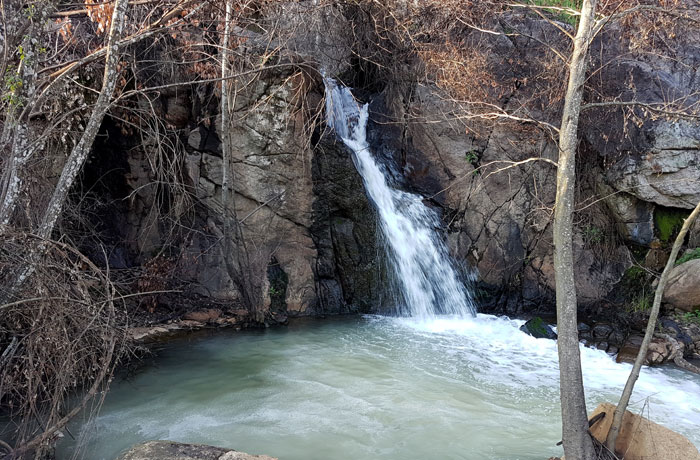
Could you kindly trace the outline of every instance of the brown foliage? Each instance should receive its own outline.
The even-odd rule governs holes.
[[[0,278],[6,279],[23,264],[27,263],[28,249],[42,247],[44,251],[36,269],[23,284],[13,300],[0,307],[0,347],[3,351],[0,360],[0,403],[10,414],[16,424],[14,439],[15,449],[41,438],[31,449],[39,451],[48,447],[49,438],[68,421],[63,418],[69,412],[86,404],[88,399],[70,397],[85,384],[93,388],[86,393],[93,397],[99,388],[106,386],[118,357],[124,351],[125,333],[125,317],[115,303],[115,291],[106,274],[70,245],[52,241],[43,241],[26,234],[4,235],[0,252]],[[46,436],[46,431],[49,427],[54,430]]]

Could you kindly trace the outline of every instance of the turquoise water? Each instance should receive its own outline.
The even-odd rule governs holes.
[[[562,452],[556,445],[560,435],[556,342],[529,337],[516,329],[523,321],[480,315],[473,320],[442,317],[424,322],[406,318],[364,317],[296,322],[286,328],[249,332],[226,332],[172,343],[160,351],[154,366],[148,366],[127,380],[115,380],[99,415],[90,425],[73,424],[70,432],[80,439],[82,459],[111,459],[131,445],[151,438],[211,444],[292,460],[398,459],[476,459],[541,460]],[[635,412],[644,408],[644,414],[700,444],[700,378],[675,368],[644,369],[633,399]],[[602,351],[582,349],[587,396],[591,409],[603,401],[616,401],[631,366],[617,363]],[[65,437],[59,448],[59,459],[70,458],[77,442]]]

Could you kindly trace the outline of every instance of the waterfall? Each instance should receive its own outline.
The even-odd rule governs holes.
[[[420,196],[393,188],[387,179],[387,170],[374,159],[366,139],[366,131],[368,115],[368,106],[357,103],[348,88],[340,86],[333,80],[326,78],[326,109],[328,124],[352,151],[355,165],[363,180],[366,191],[378,214],[381,231],[384,237],[390,267],[399,283],[401,299],[403,303],[401,311],[416,317],[430,317],[440,313],[461,316],[475,316],[475,306],[471,295],[460,280],[443,241],[435,230],[440,227],[440,221],[435,211],[426,206]]]

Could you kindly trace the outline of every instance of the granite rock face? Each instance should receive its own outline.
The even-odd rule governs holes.
[[[189,233],[177,243],[176,275],[194,296],[222,303],[244,303],[246,289],[268,318],[374,310],[382,303],[389,285],[374,213],[348,151],[322,123],[323,83],[318,75],[288,68],[268,71],[250,80],[236,96],[234,112],[230,126],[221,127],[216,90],[205,86],[161,94],[162,115],[175,132],[184,158],[177,168],[187,197],[175,210],[188,218]],[[299,31],[281,54],[291,62],[317,57],[313,65],[347,81],[366,82],[358,94],[370,102],[369,142],[399,187],[422,194],[442,217],[449,250],[464,270],[477,269],[481,308],[516,314],[553,305],[552,208],[555,194],[557,150],[552,131],[540,124],[512,122],[485,123],[471,130],[455,115],[464,107],[446,98],[442,88],[410,79],[392,84],[371,80],[372,75],[350,61],[354,45],[343,32],[350,26],[340,10],[329,11],[300,28],[308,2],[282,7],[280,27]],[[659,207],[689,209],[700,199],[700,130],[697,123],[649,116],[637,124],[624,121],[617,108],[601,107],[584,110],[580,125],[579,207],[573,237],[577,288],[582,306],[594,306],[611,296],[632,260],[627,245],[650,248],[658,238],[653,216]],[[692,94],[699,82],[696,69],[700,61],[698,30],[676,39],[677,60],[664,60],[634,49],[611,30],[600,35],[591,56],[617,64],[602,66],[601,84],[588,88],[586,100],[633,99],[656,105],[672,95]],[[153,209],[162,200],[151,185],[160,179],[151,170],[153,160],[146,148],[138,151],[119,146],[126,168],[120,237],[126,242],[114,251],[113,262],[123,265],[145,265],[153,254],[163,254],[168,232]],[[513,86],[499,101],[498,110],[514,112],[539,96],[529,81],[540,71],[533,65],[545,52],[541,44],[559,35],[550,23],[527,15],[510,14],[491,25],[497,30],[517,30],[523,34],[513,39],[488,33],[481,38],[497,80]],[[222,190],[224,168],[221,143],[224,131],[231,136],[232,156],[228,190]],[[527,115],[552,125],[558,125],[557,103]],[[237,234],[229,252],[222,250],[221,235],[227,227]],[[241,31],[253,48],[257,40],[253,31]],[[689,238],[698,241],[698,223]],[[245,278],[244,289],[231,279]]]

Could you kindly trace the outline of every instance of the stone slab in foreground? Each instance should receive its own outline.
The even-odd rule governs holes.
[[[626,411],[624,416],[620,433],[617,440],[616,449],[618,456],[624,456],[624,460],[700,460],[700,454],[695,446],[686,438],[680,434],[633,413]],[[613,420],[613,416],[616,406],[609,403],[601,403],[588,418],[592,418],[601,412],[605,412],[605,417],[594,424],[590,430],[594,437],[604,443]]]
[[[228,449],[205,445],[191,444],[186,444],[168,441],[149,441],[136,445],[115,460],[278,460],[268,456],[258,455],[252,455]]]

